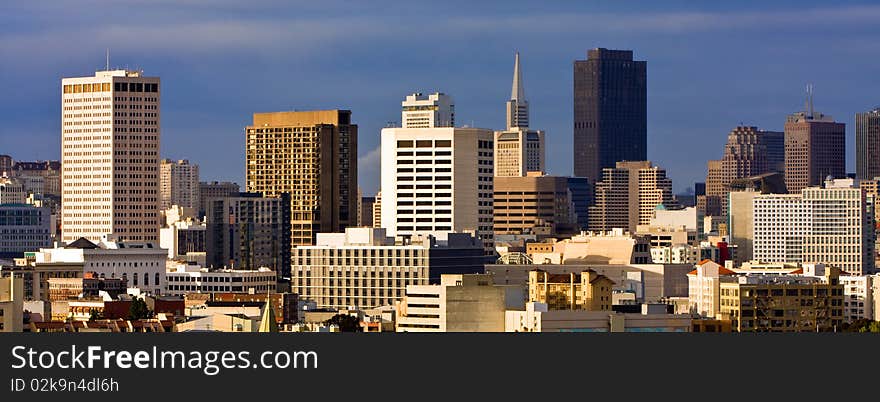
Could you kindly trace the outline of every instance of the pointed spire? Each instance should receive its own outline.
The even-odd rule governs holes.
[[[279,332],[273,308],[271,302],[271,298],[267,293],[267,300],[263,310],[258,332]]]
[[[520,67],[520,63],[519,52],[516,52],[515,57],[514,73],[513,80],[511,96],[511,100],[521,101],[525,101],[524,88],[522,83],[522,79]]]

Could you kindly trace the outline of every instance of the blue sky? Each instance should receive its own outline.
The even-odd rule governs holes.
[[[634,50],[635,58],[648,61],[648,157],[667,170],[679,192],[706,178],[706,160],[719,158],[728,132],[740,123],[781,131],[786,114],[803,109],[805,84],[814,84],[816,109],[848,124],[848,171],[854,170],[853,114],[880,105],[880,5],[863,2],[780,1],[776,2],[622,2],[448,1],[438,2],[137,0],[133,1],[88,0],[78,1],[4,2],[0,7],[0,150],[20,160],[60,158],[60,78],[88,75],[105,66],[105,50],[111,47],[111,66],[141,69],[162,79],[162,156],[200,163],[203,180],[244,181],[244,133],[253,112],[337,108],[350,109],[359,128],[360,181],[365,194],[374,194],[379,185],[379,131],[388,121],[399,121],[399,103],[407,93],[442,91],[454,96],[458,123],[497,129],[504,125],[504,101],[509,97],[514,51],[521,51],[526,96],[530,102],[532,127],[546,130],[549,173],[570,176],[572,169],[572,61],[585,58],[587,49],[598,47]]]

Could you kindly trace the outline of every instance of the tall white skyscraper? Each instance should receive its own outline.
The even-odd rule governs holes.
[[[158,242],[159,177],[160,111],[160,79],[156,77],[144,77],[142,71],[120,70],[97,71],[94,77],[62,78],[62,240],[68,243],[82,237],[99,242],[104,235],[113,234],[120,240],[142,242]]]
[[[544,131],[529,129],[529,105],[525,97],[521,74],[519,53],[517,52],[515,58],[513,82],[511,92],[511,97],[506,103],[506,130],[494,132],[495,144],[495,176],[506,177],[524,177],[529,172],[545,172]]]
[[[389,236],[411,236],[415,234],[440,234],[444,232],[475,232],[488,251],[493,245],[493,134],[491,130],[474,128],[451,128],[384,128],[381,134],[381,227],[386,229]]]
[[[421,93],[415,93],[408,95],[402,103],[402,119],[401,123],[403,128],[423,128],[446,127],[454,127],[454,105],[451,96],[439,92],[428,95],[424,95]]]
[[[195,164],[191,164],[188,160],[182,160],[174,161],[167,159],[163,159],[160,163],[160,202],[162,210],[169,209],[172,205],[176,205],[187,208],[195,208],[197,213],[199,206],[200,196],[199,165]]]
[[[825,188],[809,187],[801,190],[800,194],[779,195],[775,194],[759,195],[754,198],[754,258],[766,262],[789,262],[820,263],[839,268],[846,273],[857,275],[873,273],[875,268],[873,198],[866,196],[864,190],[854,186],[851,179],[825,181]]]

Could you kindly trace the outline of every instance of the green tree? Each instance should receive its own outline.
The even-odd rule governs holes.
[[[145,302],[142,298],[134,297],[130,306],[129,311],[129,320],[136,320],[148,318],[153,318],[153,311],[149,310]]]
[[[89,321],[95,321],[103,318],[101,313],[96,309],[92,308],[90,311]]]
[[[361,332],[360,321],[358,318],[350,315],[342,314],[336,314],[324,323],[328,325],[336,324],[339,328],[340,332]]]

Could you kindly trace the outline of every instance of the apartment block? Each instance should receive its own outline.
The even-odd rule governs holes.
[[[612,288],[614,283],[611,279],[592,270],[587,270],[580,273],[558,274],[551,274],[542,270],[534,270],[529,273],[529,301],[545,303],[550,310],[577,310],[610,311],[612,302]]]
[[[191,208],[195,211],[198,211],[200,198],[199,192],[200,188],[199,173],[199,165],[195,164],[191,164],[188,160],[181,160],[173,161],[169,159],[164,159],[160,161],[159,171],[160,175],[160,206],[162,210],[169,209],[172,205],[176,205],[186,208]]]
[[[672,181],[667,177],[664,169],[652,165],[651,161],[639,161],[635,162],[618,162],[615,168],[603,168],[603,180],[595,185],[595,204],[589,208],[589,226],[592,231],[607,231],[617,228],[635,232],[639,225],[649,225],[659,204],[669,208],[678,207],[672,192]]]

